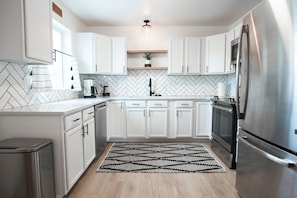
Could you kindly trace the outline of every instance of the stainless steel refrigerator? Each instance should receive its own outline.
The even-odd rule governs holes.
[[[236,183],[236,187],[240,196],[244,198],[288,198],[297,197],[297,82],[297,0],[263,0],[251,13],[244,18],[243,23],[242,33],[240,37],[239,48],[237,56],[237,110],[239,121],[238,150]]]

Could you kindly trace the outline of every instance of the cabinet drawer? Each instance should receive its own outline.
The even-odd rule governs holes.
[[[75,113],[65,117],[64,123],[65,127],[64,125],[65,131],[66,131],[75,127],[81,124],[82,122],[82,117],[81,112],[76,112],[78,113]]]
[[[189,108],[193,107],[193,101],[176,101],[176,108]]]
[[[86,121],[94,117],[94,107],[91,107],[82,111],[83,113],[83,121]]]
[[[168,107],[168,101],[148,101],[147,103],[147,107],[153,108],[166,107],[164,108]]]
[[[126,107],[128,108],[132,108],[130,107],[134,108],[133,107],[139,108],[137,107],[146,107],[145,101],[126,101]]]

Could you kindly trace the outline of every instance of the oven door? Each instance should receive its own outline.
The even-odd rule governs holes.
[[[230,153],[234,151],[235,144],[236,138],[236,119],[234,115],[236,115],[235,109],[231,106],[226,106],[214,104],[212,104],[213,108],[212,121],[212,136],[215,141],[216,141]]]

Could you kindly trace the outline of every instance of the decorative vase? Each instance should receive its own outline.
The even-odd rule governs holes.
[[[151,60],[145,59],[144,64],[145,67],[151,67]]]

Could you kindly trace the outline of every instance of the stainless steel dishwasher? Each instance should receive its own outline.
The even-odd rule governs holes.
[[[106,144],[107,136],[107,132],[106,121],[107,123],[106,116],[107,118],[106,109],[107,107],[105,102],[101,103],[99,103],[99,104],[95,106],[95,127],[96,145],[96,158],[102,153],[105,148]]]

